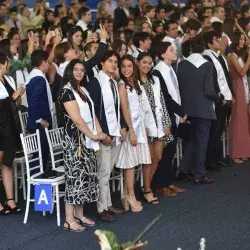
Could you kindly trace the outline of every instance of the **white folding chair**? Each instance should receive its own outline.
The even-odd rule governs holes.
[[[53,129],[58,128],[58,124],[56,112],[56,107],[54,102],[53,105],[54,112],[52,116],[52,127]]]
[[[143,165],[142,164],[140,165],[135,168],[136,180],[137,181],[139,181],[139,177],[140,179],[140,184],[142,188],[143,186],[143,172],[142,168],[143,170]]]
[[[123,182],[122,184],[121,181],[123,178],[123,174],[122,170],[118,170],[120,169],[114,167],[113,169],[109,180],[111,181],[112,192],[115,192],[116,190],[116,181],[119,181],[118,185],[118,189],[117,190],[123,189],[123,184],[122,186]]]
[[[57,128],[50,130],[49,131],[46,127],[45,130],[47,138],[50,151],[51,160],[52,166],[52,170],[55,170],[59,172],[64,172],[63,159],[63,153],[62,142],[63,138],[64,128]]]
[[[178,138],[177,141],[176,148],[176,152],[175,156],[177,163],[177,168],[179,168],[181,160],[183,155],[182,144],[182,139]]]
[[[20,179],[20,188],[24,189],[23,190],[23,197],[25,201],[26,199],[26,191],[25,172],[25,156],[15,157],[13,164],[14,179],[15,195],[15,201],[18,202],[18,179]],[[26,128],[27,124],[28,112],[21,113],[21,111],[18,111],[18,113],[21,125],[22,133],[25,135],[27,133]],[[18,167],[20,166],[21,171],[18,171]],[[16,153],[22,153],[22,151],[20,151]]]
[[[60,226],[60,217],[59,190],[59,186],[65,182],[64,175],[52,178],[45,178],[43,175],[43,167],[40,138],[39,131],[38,129],[35,134],[25,136],[22,134],[20,134],[21,139],[24,153],[27,171],[27,194],[26,209],[24,219],[24,224],[28,223],[27,222],[29,211],[30,203],[36,201],[30,197],[31,185],[47,184],[51,184],[54,189],[55,187],[55,199],[53,199],[53,203],[56,203],[57,209],[57,225]],[[29,155],[35,155],[37,157],[29,158]],[[34,167],[29,166],[31,163],[35,165]],[[32,173],[32,171],[36,171],[36,173]]]
[[[19,119],[20,119],[21,127],[23,135],[26,135],[27,133],[26,127],[27,127],[28,112],[24,112],[18,111]]]

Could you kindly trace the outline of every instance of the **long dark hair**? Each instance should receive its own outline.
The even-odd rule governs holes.
[[[0,41],[0,53],[3,53],[7,55],[7,57],[12,59],[13,58],[12,54],[10,50],[10,44],[11,46],[10,39],[4,39]]]
[[[153,58],[152,55],[148,52],[142,52],[138,55],[137,60],[139,62],[145,57],[150,57],[152,60],[153,62]],[[147,74],[147,76],[148,80],[154,82],[152,73],[153,69],[153,66],[150,71]],[[137,67],[138,71],[138,78],[141,84],[143,84],[143,81],[142,83],[140,72],[139,67]]]
[[[138,82],[139,78],[138,80],[137,68],[134,59],[132,55],[124,55],[121,59],[119,65],[119,71],[121,79],[124,81],[126,89],[128,87],[130,90],[131,92],[134,88],[139,96],[142,92]],[[133,66],[132,85],[129,81],[122,73],[121,70],[122,61],[127,60],[131,62]]]
[[[242,35],[244,34],[239,31],[235,31],[237,32],[234,32],[232,38],[232,42],[230,46],[232,52],[236,54],[237,56],[242,58],[243,60],[247,59],[245,58],[246,56],[246,46],[242,47],[244,48],[238,49],[239,43],[240,40]]]
[[[68,42],[73,49],[74,47],[73,41],[73,37],[77,32],[81,32],[82,36],[82,40],[83,42],[83,38],[84,36],[82,28],[78,26],[77,26],[70,28],[67,35],[68,41]],[[82,45],[79,45],[79,49],[82,51],[83,50]]]
[[[85,63],[78,59],[73,59],[67,66],[64,73],[62,83],[62,89],[66,84],[70,83],[72,87],[79,95],[84,101],[86,101],[86,97],[83,93],[79,91],[78,86],[86,86],[87,80],[86,72],[82,80],[81,80],[79,84],[78,82],[75,78],[73,74],[73,70],[76,64],[80,64],[84,66],[84,70],[85,68]]]

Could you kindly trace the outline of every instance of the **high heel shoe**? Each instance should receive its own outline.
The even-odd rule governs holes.
[[[126,200],[128,204],[131,209],[132,212],[141,212],[143,209],[143,207],[132,201],[132,197],[130,196],[126,196]]]
[[[121,197],[122,204],[125,210],[128,211],[129,209],[129,205],[126,199],[126,195],[127,196],[124,192],[123,194],[122,192]],[[140,206],[142,206],[142,203],[139,201],[137,201],[137,205]]]
[[[125,197],[126,196],[122,197],[121,196],[122,205],[125,210],[125,211],[129,211],[129,206],[128,202]]]

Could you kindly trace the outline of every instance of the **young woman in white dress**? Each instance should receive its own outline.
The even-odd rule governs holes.
[[[134,189],[134,177],[135,167],[141,164],[151,164],[151,159],[146,130],[144,122],[143,97],[143,93],[138,81],[136,65],[132,56],[130,55],[126,55],[121,58],[120,65],[120,73],[121,79],[119,83],[119,90],[122,113],[129,129],[129,135],[122,144],[116,165],[117,168],[124,169],[125,189],[125,210],[126,208],[126,202],[129,204],[133,212],[139,212],[143,210],[141,203],[136,200]]]

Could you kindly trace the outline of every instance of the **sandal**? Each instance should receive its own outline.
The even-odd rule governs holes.
[[[76,222],[70,223],[69,223],[65,221],[65,222],[67,225],[67,227],[64,226],[63,229],[66,230],[74,232],[78,232],[79,233],[87,230],[83,227],[81,226]],[[83,230],[77,229],[79,230],[75,229],[72,229],[71,226],[75,224],[78,224],[78,227],[79,225],[82,229]]]
[[[152,195],[153,195],[152,191],[147,191],[149,192],[143,192],[143,197],[145,201],[149,204],[153,204],[154,205],[159,204],[159,202],[158,198],[153,197],[156,198],[150,201],[147,199],[145,195],[148,194],[152,193]]]
[[[5,208],[4,206],[2,210],[0,210],[0,216],[5,216],[10,214],[10,210],[5,206]]]
[[[6,199],[6,204],[7,208],[10,212],[10,213],[14,214],[18,214],[22,213],[22,211],[21,209],[17,204],[16,202],[16,206],[13,208],[12,208],[7,204],[9,200],[10,201],[13,200],[14,202],[14,198],[9,198],[11,199]]]
[[[78,220],[80,225],[88,226],[93,227],[97,225],[94,221],[86,217],[82,217],[81,219],[77,217],[73,217],[77,220]],[[84,219],[86,221],[87,219],[90,223],[83,222]]]
[[[245,163],[242,161],[244,160],[239,159],[234,159],[234,163],[239,164]]]

